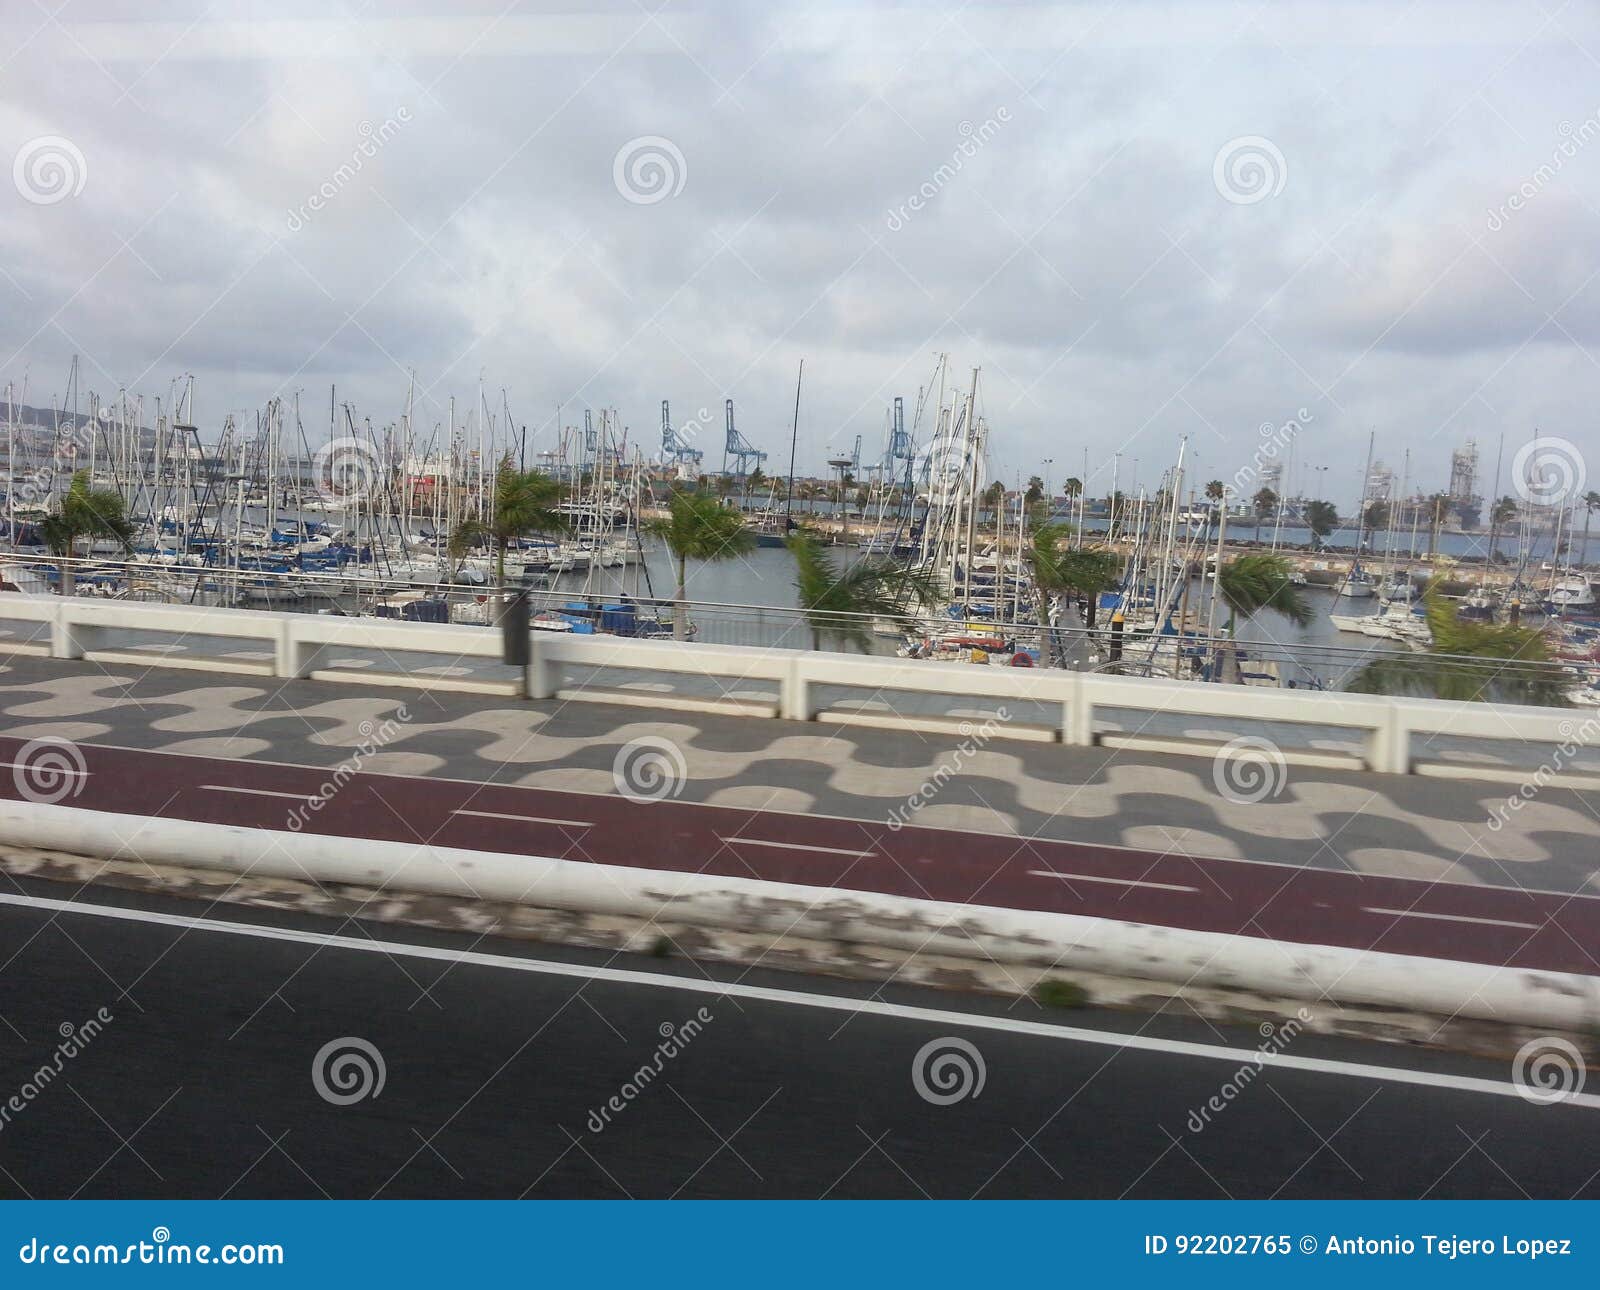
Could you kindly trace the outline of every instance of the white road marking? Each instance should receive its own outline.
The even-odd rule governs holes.
[[[32,763],[0,762],[0,767],[20,769],[32,772],[50,775],[60,774],[86,778],[90,776],[92,772],[68,767],[40,766]]]
[[[203,791],[210,791],[264,796],[304,801],[315,794],[287,792],[236,786],[204,784],[197,786]]]
[[[1182,892],[1199,892],[1199,887],[1140,880],[1134,880],[1060,872],[1051,870],[1027,870],[1029,876],[1051,877],[1063,880],[1113,884]]]
[[[769,847],[790,850],[813,852],[861,858],[866,858],[878,854],[873,850],[860,850],[792,843],[783,841],[755,839],[740,837],[725,837],[718,834],[718,840],[726,844]]]
[[[1517,921],[1477,917],[1375,907],[1362,907],[1362,911],[1386,916],[1422,918],[1471,924],[1499,926],[1536,931],[1541,930],[1544,925]]]
[[[914,1007],[877,1001],[596,966],[529,959],[447,948],[315,933],[303,930],[0,893],[0,906],[10,906],[306,945],[355,953],[399,956],[526,973],[642,986],[927,1023],[934,1026],[999,1031],[1095,1046],[1224,1061],[1235,1066],[1253,1065],[1507,1097],[1523,1097],[1522,1090],[1514,1083],[1473,1077],[1167,1039],[1145,1035],[1106,1032],[951,1010]],[[1565,1097],[1564,1104],[1600,1109],[1600,1094],[1580,1093]]]
[[[582,828],[593,828],[593,822],[476,810],[455,807],[450,814],[541,824]]]

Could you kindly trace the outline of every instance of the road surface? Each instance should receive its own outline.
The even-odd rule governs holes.
[[[29,1086],[0,1127],[0,1195],[131,1197],[823,1197],[1590,1197],[1598,1194],[1597,1100],[1539,1107],[1515,1095],[1508,1064],[1280,1032],[1112,1013],[1043,1011],[1034,1005],[533,946],[26,881],[9,884],[0,905],[0,1095]],[[88,1036],[73,1056],[59,1059],[63,1023]],[[54,1059],[63,1069],[39,1087],[31,1074]],[[1257,1065],[1262,1046],[1299,1066]]]

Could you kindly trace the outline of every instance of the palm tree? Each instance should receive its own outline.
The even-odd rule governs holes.
[[[1044,482],[1040,476],[1030,476],[1024,497],[1025,504],[1031,507],[1044,500]]]
[[[744,495],[748,498],[753,492],[757,492],[766,484],[766,477],[760,465],[756,464],[745,478]]]
[[[677,563],[677,580],[674,615],[674,639],[683,640],[687,635],[687,561],[692,559],[704,562],[713,562],[745,554],[756,546],[756,538],[746,525],[745,517],[738,511],[725,506],[709,494],[680,490],[671,494],[668,517],[649,522],[646,530],[662,538]]]
[[[1084,626],[1092,629],[1095,624],[1098,598],[1101,592],[1115,585],[1121,576],[1123,560],[1115,551],[1101,547],[1067,548],[1064,542],[1072,533],[1066,525],[1046,525],[1034,530],[1030,557],[1034,578],[1041,591],[1047,594],[1070,594],[1084,598],[1086,605]]]
[[[1581,569],[1587,562],[1587,549],[1592,515],[1595,510],[1600,508],[1600,493],[1592,490],[1584,495],[1581,501],[1585,509],[1585,520],[1578,564]]]
[[[1363,693],[1404,694],[1460,701],[1508,701],[1553,706],[1567,706],[1561,670],[1553,664],[1546,638],[1537,630],[1516,625],[1461,621],[1455,608],[1436,593],[1436,583],[1431,581],[1422,594],[1433,639],[1425,653],[1380,658],[1367,665],[1352,679],[1350,690]]]
[[[1217,579],[1217,592],[1230,611],[1227,633],[1233,636],[1236,617],[1250,618],[1262,610],[1272,610],[1299,627],[1306,627],[1315,616],[1303,593],[1290,580],[1291,569],[1288,560],[1280,555],[1262,553],[1245,555],[1221,566]]]
[[[567,519],[558,508],[563,489],[559,482],[540,471],[517,469],[509,452],[501,460],[496,470],[492,511],[487,519],[467,519],[453,529],[448,549],[452,559],[459,560],[469,551],[486,542],[493,547],[496,558],[496,583],[501,604],[506,603],[505,556],[511,543],[525,536],[561,532],[569,527]]]
[[[124,552],[129,550],[136,527],[127,519],[124,498],[114,490],[94,488],[88,470],[80,470],[73,475],[67,492],[60,498],[52,512],[40,522],[40,533],[49,549],[62,559],[61,594],[68,596],[75,594],[75,569],[71,562],[75,558],[77,544],[83,540],[109,539],[117,542]]]
[[[1255,526],[1255,540],[1259,542],[1261,525],[1265,518],[1270,517],[1277,505],[1278,499],[1277,495],[1272,489],[1264,487],[1255,494],[1253,499]]]
[[[1081,480],[1075,477],[1068,477],[1063,486],[1063,495],[1070,500],[1074,500],[1083,492],[1083,485]]]
[[[1520,512],[1520,505],[1515,497],[1508,495],[1503,497],[1491,508],[1491,527],[1489,549],[1490,560],[1496,556],[1498,535],[1502,527],[1516,520]]]
[[[1319,549],[1322,545],[1322,539],[1330,534],[1338,527],[1339,519],[1336,507],[1331,503],[1320,500],[1313,500],[1306,503],[1304,510],[1304,518],[1313,539],[1313,545]]]
[[[843,645],[853,645],[864,653],[869,652],[871,640],[867,624],[872,617],[894,618],[902,615],[911,600],[934,601],[939,593],[937,578],[875,557],[863,557],[839,570],[817,534],[797,528],[785,541],[796,562],[796,585],[801,607],[811,632],[813,648],[820,649],[823,638],[833,638]]]
[[[1429,529],[1429,547],[1428,553],[1431,558],[1436,552],[1438,534],[1450,508],[1452,499],[1446,493],[1434,493],[1428,500],[1430,520]]]
[[[1279,614],[1298,627],[1305,627],[1314,619],[1314,612],[1302,592],[1291,582],[1289,561],[1281,555],[1261,553],[1242,556],[1218,568],[1214,593],[1230,610],[1225,632],[1230,641],[1236,635],[1236,621],[1240,616],[1247,620],[1265,609]],[[1224,680],[1230,669],[1237,671],[1232,644],[1218,647],[1218,658],[1213,679]]]

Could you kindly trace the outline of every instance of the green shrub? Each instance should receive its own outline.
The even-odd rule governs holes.
[[[1040,980],[1033,990],[1033,999],[1042,1006],[1053,1008],[1076,1009],[1087,1007],[1089,1003],[1088,993],[1082,986],[1070,981],[1055,979]]]

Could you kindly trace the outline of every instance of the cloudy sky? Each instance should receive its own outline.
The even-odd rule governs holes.
[[[876,456],[893,396],[913,404],[943,351],[963,380],[974,366],[1002,477],[1090,475],[1103,490],[1118,452],[1122,479],[1153,483],[1186,434],[1199,477],[1232,475],[1269,426],[1307,412],[1295,459],[1307,490],[1353,502],[1369,430],[1382,456],[1430,489],[1444,485],[1450,449],[1476,436],[1489,474],[1502,433],[1509,455],[1538,428],[1600,464],[1600,13],[1589,3],[1460,2],[953,4],[695,4],[636,0],[568,9],[542,4],[9,0],[1,12],[0,137],[13,182],[0,193],[0,374],[46,404],[79,354],[85,392],[158,395],[192,372],[202,429],[298,390],[313,444],[326,436],[330,383],[377,426],[399,415],[413,371],[424,425],[503,390],[536,449],[588,407],[611,407],[654,449],[662,397],[680,421],[711,408],[706,462],[721,465],[721,399],[735,398],[742,430],[784,464],[797,363],[807,365],[799,450],[802,470],[861,435]]]

